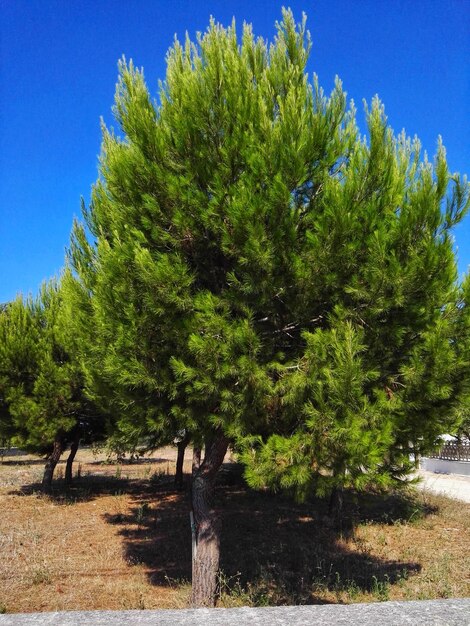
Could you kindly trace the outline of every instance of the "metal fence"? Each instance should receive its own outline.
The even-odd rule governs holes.
[[[470,442],[446,442],[438,451],[429,454],[427,458],[433,458],[445,460],[466,461],[470,461]]]

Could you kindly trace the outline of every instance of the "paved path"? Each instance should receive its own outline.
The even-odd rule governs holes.
[[[417,486],[419,489],[446,496],[466,502],[470,504],[470,477],[451,474],[441,474],[423,470],[418,470],[417,475],[423,480]]]
[[[324,626],[400,626],[404,625],[423,626],[470,626],[470,599],[453,600],[390,602],[366,604],[301,606],[289,607],[218,609],[141,611],[114,611],[70,612],[0,615],[0,626],[198,626],[246,626]]]

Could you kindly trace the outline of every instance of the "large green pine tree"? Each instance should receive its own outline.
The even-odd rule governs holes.
[[[467,283],[459,288],[450,231],[468,209],[468,185],[447,170],[444,148],[439,144],[434,165],[421,155],[419,143],[393,134],[377,97],[366,111],[367,139],[359,136],[354,105],[348,105],[339,79],[329,97],[305,74],[310,44],[304,21],[297,27],[290,11],[285,11],[271,47],[245,25],[239,42],[234,25],[226,29],[213,22],[196,43],[176,41],[167,58],[167,73],[156,102],[151,99],[141,70],[121,61],[114,111],[120,130],[103,129],[100,175],[85,213],[86,226],[74,225],[68,291],[80,312],[74,319],[89,332],[84,357],[90,393],[114,404],[121,425],[151,433],[186,428],[196,443],[192,491],[197,549],[193,565],[193,605],[213,604],[219,555],[219,526],[211,508],[215,476],[230,443],[239,449],[250,485],[288,488],[303,497],[312,489],[324,494],[345,486],[386,485],[410,470],[410,454],[425,451],[455,420],[465,391],[468,368]]]

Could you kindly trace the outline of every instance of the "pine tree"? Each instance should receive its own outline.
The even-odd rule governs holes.
[[[36,327],[33,321],[32,304],[30,299],[26,302],[18,298],[13,301],[2,306],[0,313],[0,404],[1,408],[0,419],[0,438],[4,441],[11,441],[18,432],[10,407],[12,400],[11,396],[17,388],[26,389],[31,389],[31,385],[36,369],[36,362],[34,358],[37,336]]]
[[[103,419],[83,393],[84,379],[73,350],[73,337],[70,333],[64,313],[62,293],[58,281],[43,284],[37,299],[20,297],[8,304],[0,314],[0,387],[4,408],[0,430],[20,446],[31,452],[47,456],[42,484],[45,489],[50,488],[55,468],[66,447],[70,444],[70,453],[67,461],[65,477],[68,483],[72,478],[72,465],[80,440],[92,439],[104,430]]]
[[[194,442],[192,497],[197,547],[193,568],[192,602],[197,606],[214,603],[220,527],[212,511],[214,480],[230,442],[240,451],[250,485],[290,489],[300,498],[313,490],[325,494],[345,486],[387,485],[410,470],[410,453],[422,453],[453,422],[466,387],[468,342],[461,319],[466,314],[468,285],[459,288],[450,231],[468,210],[468,183],[448,171],[444,149],[439,142],[434,166],[423,156],[418,141],[393,135],[378,97],[366,111],[368,138],[360,137],[353,103],[348,105],[339,79],[329,97],[305,74],[310,44],[304,21],[297,26],[290,11],[285,11],[271,47],[245,26],[239,43],[234,24],[226,29],[214,23],[193,43],[176,41],[167,58],[167,73],[156,102],[151,100],[142,71],[122,60],[114,110],[119,132],[104,127],[99,179],[93,189],[90,207],[84,210],[86,225],[75,224],[71,250],[70,296],[82,312],[75,319],[90,330],[86,356],[87,379],[94,396],[115,404],[121,424],[155,434],[186,428]]]

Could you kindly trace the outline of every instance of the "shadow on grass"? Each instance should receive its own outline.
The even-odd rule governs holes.
[[[164,484],[171,488],[173,484],[173,476],[155,474],[154,478],[144,479],[105,475],[89,475],[79,478],[74,478],[71,484],[67,485],[63,479],[54,479],[50,490],[44,490],[41,482],[30,483],[8,492],[8,495],[27,496],[41,494],[57,504],[69,505],[74,503],[91,501],[102,496],[113,495],[122,495],[126,494],[136,498],[143,494],[153,494],[156,487],[161,488]]]
[[[33,466],[40,465],[44,466],[46,459],[19,460],[4,460],[0,461],[0,468],[2,465],[7,466]],[[67,461],[63,460],[58,462],[58,464],[64,464],[64,466]]]
[[[328,502],[314,498],[300,505],[288,497],[250,490],[244,483],[239,467],[225,465],[221,472],[215,503],[223,522],[221,541],[221,592],[226,595],[238,595],[243,602],[258,605],[323,603],[326,595],[331,601],[343,601],[344,593],[350,601],[362,592],[371,592],[378,601],[387,599],[389,586],[407,578],[420,571],[420,563],[380,559],[364,546],[352,546],[345,541],[354,536],[355,529],[360,522],[375,525],[406,523],[419,519],[435,511],[426,507],[410,492],[405,491],[386,495],[345,493],[340,528],[334,526],[327,514]],[[92,474],[77,479],[67,488],[63,480],[55,480],[47,497],[56,503],[65,505],[92,500],[105,495],[128,495],[131,501],[130,511],[104,515],[107,522],[117,527],[122,537],[126,560],[132,565],[142,564],[146,568],[151,584],[173,586],[191,578],[191,542],[188,495],[174,492],[173,477],[157,472],[146,479]],[[31,496],[41,491],[40,483],[26,485],[9,494]]]
[[[362,497],[346,492],[342,528],[334,528],[327,515],[327,502],[316,498],[300,505],[288,497],[250,490],[239,477],[228,474],[218,488],[215,504],[223,520],[221,544],[222,593],[237,594],[253,604],[309,604],[326,602],[320,597],[326,591],[336,594],[336,601],[341,601],[341,594],[346,592],[351,600],[362,592],[372,592],[378,601],[387,599],[389,586],[420,571],[420,563],[379,559],[366,549],[354,550],[348,548],[344,540],[354,535],[354,527],[361,522],[388,524],[420,518],[432,511],[424,509],[411,494],[373,495]],[[152,584],[171,585],[176,581],[191,580],[191,540],[188,497],[184,494],[177,494],[162,484],[153,494],[142,492],[134,494],[131,511],[126,514],[106,515],[107,522],[119,526],[124,540],[125,556],[129,563],[145,565]]]

